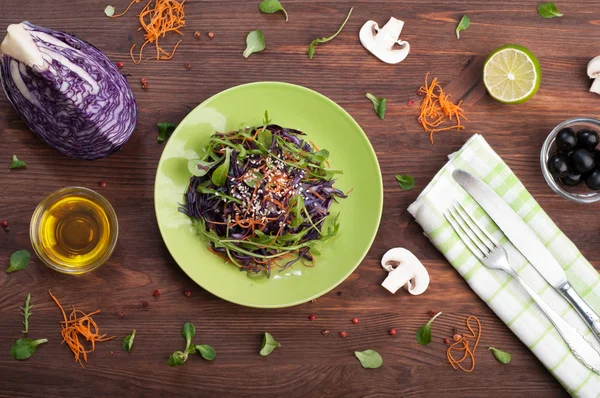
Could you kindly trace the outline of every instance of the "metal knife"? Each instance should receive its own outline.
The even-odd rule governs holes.
[[[452,174],[455,181],[465,189],[486,212],[511,242],[546,280],[551,285],[569,301],[592,331],[596,338],[600,343],[600,317],[585,302],[570,285],[564,271],[553,256],[524,221],[512,209],[491,187],[476,177],[462,170],[457,169]]]

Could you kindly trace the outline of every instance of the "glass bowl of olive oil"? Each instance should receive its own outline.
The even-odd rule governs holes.
[[[47,197],[38,205],[33,214],[30,226],[30,237],[33,248],[37,256],[47,266],[62,273],[75,274],[80,274],[94,270],[108,260],[114,250],[118,236],[118,222],[116,214],[112,206],[103,196],[92,190],[81,187],[67,187],[54,192]]]

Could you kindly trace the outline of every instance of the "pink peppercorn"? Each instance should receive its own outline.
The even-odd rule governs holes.
[[[123,68],[124,64],[123,62],[117,62],[117,66],[119,69]]]
[[[314,321],[316,319],[315,315],[310,315],[309,318],[310,321]]]
[[[160,291],[158,290],[154,290],[153,292],[153,296],[156,297],[158,297],[160,295]]]
[[[359,323],[359,319],[355,317],[355,318],[352,319],[352,323],[357,324]]]
[[[185,289],[187,290],[184,290],[184,294],[186,297],[190,297],[191,295],[191,291],[189,289]]]
[[[345,331],[341,331],[339,334],[339,335],[341,338],[345,338],[347,336],[347,332]]]
[[[394,329],[390,329],[389,332],[389,333],[391,336],[395,336],[397,333],[396,329],[392,328]]]

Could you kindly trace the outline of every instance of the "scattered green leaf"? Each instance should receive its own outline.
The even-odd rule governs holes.
[[[244,58],[248,58],[251,54],[262,51],[266,48],[263,31],[259,30],[255,30],[248,33],[246,40],[247,47],[243,53]]]
[[[369,369],[373,369],[381,367],[383,363],[383,360],[379,353],[376,351],[370,349],[360,352],[355,350],[355,355],[360,362],[363,368]]]
[[[488,350],[491,350],[493,354],[498,361],[503,364],[508,364],[511,360],[511,355],[508,353],[493,347],[489,347]]]
[[[412,189],[414,187],[415,183],[414,178],[408,175],[395,175],[395,178],[399,185],[402,189],[407,191]]]
[[[108,17],[112,17],[114,15],[115,11],[115,7],[110,5],[107,5],[104,10],[106,16]]]
[[[263,1],[259,4],[259,8],[261,12],[271,14],[269,13],[274,13],[282,10],[285,15],[285,17],[286,23],[288,20],[288,15],[286,11],[283,7],[278,0],[261,0]]]
[[[346,18],[336,33],[329,37],[325,37],[316,39],[311,42],[308,48],[308,55],[311,60],[314,57],[315,47],[319,44],[325,43],[334,39],[342,30],[346,24],[352,14],[353,8],[351,8]]]
[[[35,306],[30,304],[31,296],[29,292],[24,303],[24,307],[20,307],[21,311],[21,315],[23,316],[24,320],[23,319],[23,324],[25,328],[23,331],[24,334],[28,334],[29,324],[29,318],[31,315],[31,309]]]
[[[186,360],[187,360],[188,355],[181,351],[176,351],[169,357],[168,364],[170,366],[180,366],[184,365]]]
[[[36,349],[40,344],[46,343],[49,341],[46,339],[42,339],[34,340],[27,338],[21,338],[14,342],[10,349],[10,353],[12,357],[18,360],[23,360],[27,359],[32,356]]]
[[[467,15],[463,15],[456,29],[456,33],[457,39],[460,39],[460,32],[466,30],[470,25],[470,20],[468,16]]]
[[[377,97],[370,93],[366,93],[366,97],[373,103],[374,109],[376,113],[379,117],[380,119],[384,119],[385,114],[386,110],[386,103],[387,99],[382,97],[381,98]]]
[[[24,168],[27,166],[25,162],[18,159],[16,155],[13,154],[11,164],[9,168],[12,169],[17,169]]]
[[[190,346],[192,340],[195,336],[196,332],[195,326],[191,323],[189,322],[185,322],[182,328],[182,335],[186,340],[186,348]]]
[[[133,346],[136,330],[134,329],[131,334],[127,335],[123,340],[122,345],[123,350],[127,352],[130,352]]]
[[[211,177],[212,182],[217,186],[221,186],[225,184],[230,168],[230,164],[231,148],[226,148],[225,159],[222,164],[215,169]]]
[[[431,342],[432,338],[431,331],[431,325],[436,318],[443,313],[439,312],[433,316],[425,325],[419,328],[416,334],[416,339],[419,344],[423,345],[427,345]]]
[[[166,122],[160,122],[162,123],[157,123],[158,132],[157,141],[159,142],[163,142],[169,138],[175,129],[176,127],[174,124]]]
[[[279,347],[282,345],[274,339],[272,335],[266,332],[265,332],[260,353],[261,356],[267,356],[272,353],[274,349]]]
[[[10,266],[4,272],[10,273],[16,271],[22,270],[27,268],[29,264],[31,258],[30,253],[26,250],[20,250],[13,253],[10,258]]]
[[[199,352],[202,357],[206,360],[213,361],[216,357],[216,353],[214,349],[211,346],[207,345],[196,345],[195,347],[197,352]]]
[[[546,18],[562,17],[564,14],[559,12],[553,2],[545,2],[547,3],[540,4],[538,7],[538,13],[541,17]]]

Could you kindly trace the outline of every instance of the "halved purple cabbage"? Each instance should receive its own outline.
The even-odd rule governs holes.
[[[134,130],[137,120],[137,109],[134,96],[127,81],[105,54],[87,42],[66,33],[36,26],[28,22],[8,27],[9,33],[2,43],[0,54],[0,75],[5,94],[31,130],[46,144],[71,157],[81,159],[95,159],[105,157],[121,149]]]

